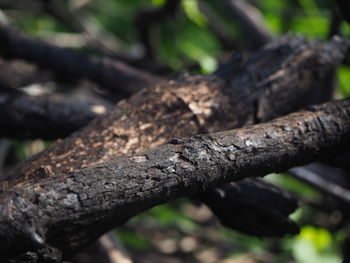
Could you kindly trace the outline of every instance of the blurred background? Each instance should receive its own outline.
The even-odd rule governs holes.
[[[113,56],[134,66],[142,69],[146,68],[156,74],[170,77],[184,72],[208,74],[214,71],[220,63],[237,50],[252,51],[255,47],[255,40],[246,36],[247,32],[240,23],[223,1],[205,0],[184,0],[168,8],[164,8],[167,3],[163,0],[56,0],[46,1],[0,0],[0,19],[8,22],[27,34],[55,45],[71,49],[83,53]],[[119,243],[136,262],[162,262],[245,263],[266,262],[337,263],[342,261],[342,247],[349,233],[349,224],[344,215],[342,204],[333,205],[329,197],[290,176],[291,175],[268,175],[265,179],[297,195],[301,203],[300,208],[292,216],[302,228],[300,234],[279,239],[250,237],[221,226],[206,207],[183,199],[161,206],[156,207],[132,219],[123,227],[116,229],[115,233]],[[306,35],[310,39],[318,39],[325,40],[334,35],[350,36],[350,26],[342,19],[334,2],[329,0],[253,0],[245,1],[265,33],[271,36],[289,33]],[[50,145],[51,140],[9,140],[1,139],[0,147],[7,147],[11,151],[2,162],[13,163],[26,159]],[[350,96],[350,58],[338,68],[336,75],[336,97],[341,98]],[[44,83],[48,89],[52,88],[53,83]]]

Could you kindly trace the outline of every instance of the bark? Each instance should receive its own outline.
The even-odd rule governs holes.
[[[249,58],[237,56],[229,63],[222,66],[215,76],[205,76],[183,77],[170,81],[167,85],[144,91],[127,101],[119,103],[113,111],[105,118],[97,120],[85,129],[68,139],[55,144],[46,151],[29,160],[18,168],[7,173],[7,179],[18,177],[18,182],[24,177],[46,177],[56,173],[64,172],[108,160],[117,155],[130,152],[135,152],[159,145],[172,137],[185,137],[200,132],[215,131],[247,125],[262,120],[266,120],[281,115],[294,109],[306,104],[307,100],[303,99],[314,86],[321,86],[325,76],[341,59],[344,47],[343,43],[336,40],[329,44],[311,43],[307,44],[304,39],[287,36]],[[235,223],[234,219],[224,218],[228,213],[217,213],[221,222],[230,222],[230,227],[242,231],[249,228],[239,228],[239,222]],[[232,206],[243,206],[240,200],[233,198],[229,201]],[[266,207],[265,212],[262,217],[269,216],[270,207]],[[293,207],[291,200],[285,200],[285,206]],[[294,232],[295,226],[290,225],[291,230],[286,232]],[[232,212],[229,217],[236,218]],[[256,235],[261,235],[261,231],[257,231]],[[259,204],[265,208],[266,204]],[[250,229],[258,229],[258,226]]]
[[[112,105],[104,100],[85,96],[71,96],[54,94],[35,96],[30,96],[18,91],[13,91],[9,93],[0,93],[0,136],[10,138],[31,138],[54,139],[66,137],[91,121],[98,116],[102,115],[111,109]]]
[[[106,58],[95,58],[72,52],[68,50],[35,40],[20,35],[8,26],[0,24],[0,54],[6,58],[16,58],[23,59],[36,64],[44,68],[50,69],[64,75],[69,78],[86,78],[95,82],[102,87],[118,93],[128,94],[132,94],[144,87],[149,87],[161,81],[162,79],[151,74],[131,67],[118,61]]]
[[[141,92],[127,101],[120,102],[110,114],[105,117],[95,121],[82,131],[63,141],[55,144],[46,151],[29,160],[21,166],[7,174],[7,179],[17,177],[19,182],[24,178],[47,177],[53,174],[66,172],[95,163],[99,163],[124,153],[137,152],[158,145],[172,137],[184,137],[195,134],[201,131],[217,131],[229,127],[236,127],[271,118],[299,107],[301,101],[306,102],[302,98],[315,86],[322,85],[323,79],[332,68],[339,63],[346,48],[346,44],[336,39],[329,44],[307,43],[303,38],[287,36],[277,41],[249,58],[237,55],[228,63],[222,66],[215,76],[204,76],[182,77],[169,81],[167,85],[156,87],[150,90]],[[94,239],[87,233],[78,236],[84,244],[86,235],[89,241]],[[225,201],[235,205],[244,206],[238,201],[228,199],[228,194]],[[228,222],[227,218],[219,214],[219,220]],[[286,206],[293,207],[293,202],[287,199]],[[230,218],[238,217],[240,213],[231,213]],[[80,246],[78,238],[74,241],[76,246]],[[266,211],[272,211],[268,206],[264,214],[267,219]],[[267,111],[269,104],[273,108]],[[270,226],[273,219],[270,215]]]
[[[182,76],[150,89],[143,90],[127,100],[119,102],[111,112],[103,117],[95,120],[82,130],[63,141],[55,143],[45,151],[35,156],[7,173],[7,179],[37,177],[47,177],[53,174],[69,171],[106,161],[118,155],[136,152],[157,146],[173,137],[183,138],[200,133],[214,132],[248,125],[280,116],[306,105],[310,100],[307,95],[316,87],[322,86],[324,79],[342,59],[347,46],[345,42],[337,38],[326,44],[315,42],[308,43],[303,37],[284,36],[248,58],[238,55],[234,56],[229,62],[223,65],[213,76]]]
[[[91,167],[15,185],[8,182],[2,183],[0,198],[0,246],[4,252],[0,259],[4,260],[26,252],[31,251],[28,255],[42,259],[60,260],[61,251],[64,259],[74,248],[74,240],[91,240],[138,213],[156,205],[162,204],[181,197],[190,196],[226,182],[241,180],[253,176],[257,177],[273,172],[281,172],[294,166],[341,153],[347,150],[350,144],[350,100],[343,100],[312,107],[307,110],[291,114],[273,121],[235,130],[192,137],[188,139],[173,139],[169,143],[145,152],[115,158],[114,160]],[[85,235],[74,235],[82,232]]]

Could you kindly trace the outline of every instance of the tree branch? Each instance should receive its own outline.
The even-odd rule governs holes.
[[[308,94],[313,88],[322,86],[327,73],[339,64],[347,47],[347,43],[337,38],[326,44],[314,42],[308,44],[304,38],[287,36],[277,40],[248,58],[238,55],[233,58],[229,63],[222,65],[215,75],[209,76],[183,76],[151,89],[144,90],[136,94],[128,100],[122,101],[107,115],[94,121],[85,128],[71,137],[59,143],[54,144],[47,150],[7,173],[7,179],[35,176],[46,177],[53,173],[60,173],[106,161],[118,155],[140,151],[163,143],[171,137],[187,137],[202,132],[212,132],[249,125],[259,121],[265,121],[285,114],[308,104],[309,100]]]
[[[247,40],[246,42],[247,48],[252,49],[256,49],[261,47],[272,40],[273,38],[272,34],[268,31],[266,26],[260,13],[254,7],[249,5],[246,1],[238,0],[222,0],[223,3],[228,12],[230,13],[234,20],[236,22],[241,26],[242,32],[245,36]]]
[[[14,61],[7,61],[0,59],[0,90],[7,89],[15,89],[35,83],[40,83],[48,81],[52,78],[51,74],[42,70],[38,70],[35,66],[28,63],[23,63],[25,62],[16,60]]]
[[[307,110],[292,114],[267,123],[240,129],[207,135],[199,135],[185,140],[175,139],[164,145],[142,153],[117,158],[109,162],[36,181],[22,182],[16,185],[6,182],[1,185],[3,190],[0,196],[0,246],[4,252],[0,259],[5,260],[30,250],[38,257],[45,256],[57,261],[62,250],[64,259],[75,247],[66,246],[78,237],[73,234],[88,230],[89,236],[85,238],[90,240],[102,234],[113,227],[121,224],[134,215],[151,207],[181,197],[188,196],[201,192],[225,182],[240,180],[253,176],[261,176],[273,172],[281,172],[294,166],[308,163],[322,157],[336,155],[348,149],[350,141],[350,99],[312,107]]]
[[[36,96],[30,96],[18,91],[13,91],[10,93],[0,93],[0,136],[10,138],[33,138],[54,139],[66,137],[88,123],[96,117],[105,113],[111,109],[112,105],[104,100],[85,96],[67,96],[55,94]]]
[[[314,43],[307,43],[303,38],[287,36],[280,39],[248,58],[238,55],[232,58],[230,62],[221,66],[219,71],[213,76],[184,76],[170,81],[166,84],[136,94],[129,100],[123,101],[117,104],[113,111],[104,117],[96,120],[75,135],[60,142],[54,144],[42,153],[30,159],[23,164],[7,173],[7,180],[15,180],[20,183],[24,178],[44,178],[60,173],[66,173],[72,170],[109,160],[120,154],[138,152],[156,146],[172,137],[184,137],[205,131],[218,131],[227,128],[251,124],[259,120],[267,120],[306,104],[308,100],[308,92],[315,86],[322,86],[327,72],[340,62],[347,47],[346,43],[337,39],[327,44]],[[72,241],[74,246],[83,245],[86,239],[93,240],[89,233],[84,232],[77,235],[77,239]],[[243,207],[241,203],[233,198],[229,201],[232,206],[239,205]],[[230,220],[223,217],[227,214],[223,213],[219,215],[221,222]],[[240,213],[236,215],[231,212],[230,217],[239,217]]]
[[[292,176],[314,187],[320,191],[329,195],[330,195],[343,202],[350,203],[350,190],[346,188],[346,181],[349,185],[349,180],[343,181],[348,177],[340,178],[345,176],[344,175],[323,165],[319,167],[319,166],[313,164],[308,166],[302,167],[294,167],[288,171]],[[342,181],[338,182],[337,183],[337,179],[340,180]]]
[[[201,132],[217,131],[251,124],[257,121],[264,121],[306,105],[309,101],[308,92],[316,86],[322,86],[327,72],[340,62],[347,45],[338,39],[327,44],[313,43],[307,43],[303,38],[286,36],[248,58],[238,55],[233,58],[229,63],[221,66],[214,76],[188,76],[175,79],[164,85],[138,93],[127,101],[120,102],[112,112],[105,117],[95,121],[80,132],[65,140],[54,144],[42,153],[28,160],[17,168],[10,171],[6,174],[8,180],[15,179],[19,181],[23,178],[48,177],[56,173],[62,173],[108,160],[124,153],[136,152],[159,145],[172,137],[185,137]],[[227,213],[219,213],[221,222],[231,221],[231,226],[238,230],[245,230],[236,227],[233,220],[224,218]],[[230,206],[242,205],[239,200],[231,197]],[[232,212],[229,217],[235,217]]]
[[[42,42],[18,35],[14,30],[3,24],[0,24],[0,54],[6,58],[20,58],[36,64],[44,68],[50,69],[74,79],[79,78],[87,78],[114,92],[118,92],[128,94],[132,94],[143,88],[152,86],[160,82],[161,78],[154,76],[149,73],[138,70],[120,62],[106,58],[93,58]]]
[[[286,234],[298,234],[299,228],[288,216],[295,211],[298,206],[296,198],[273,185],[261,180],[250,178],[240,181],[222,185],[196,195],[195,197],[206,204],[215,214],[223,225],[250,235],[271,237],[282,236]]]

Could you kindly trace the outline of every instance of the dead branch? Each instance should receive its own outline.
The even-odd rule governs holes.
[[[215,75],[207,76],[185,76],[172,80],[165,84],[141,91],[128,100],[122,101],[107,115],[94,121],[81,131],[61,142],[54,144],[47,150],[7,173],[7,179],[36,176],[40,175],[46,177],[56,173],[65,172],[106,161],[118,155],[136,152],[159,145],[167,141],[171,137],[187,137],[202,132],[214,132],[230,128],[240,127],[280,116],[306,105],[310,100],[308,93],[316,87],[322,87],[325,77],[342,59],[347,46],[345,42],[337,38],[326,44],[315,42],[307,43],[305,39],[301,37],[286,36],[277,40],[248,58],[238,55],[218,70]]]
[[[272,118],[299,107],[307,102],[308,92],[316,86],[322,86],[324,78],[331,69],[341,61],[346,44],[337,38],[328,44],[308,43],[302,38],[288,36],[280,39],[248,58],[237,55],[230,62],[222,66],[215,76],[204,76],[182,77],[172,80],[165,85],[146,90],[133,96],[130,100],[120,102],[110,114],[93,122],[87,127],[73,136],[52,146],[47,150],[7,173],[7,180],[16,178],[19,183],[25,178],[33,178],[48,177],[54,174],[68,172],[72,170],[108,160],[124,153],[138,152],[152,146],[156,146],[172,137],[184,137],[205,131],[216,131],[231,127],[237,127]],[[232,206],[237,205],[243,206],[234,199],[230,200],[226,197],[225,201],[230,201]],[[223,218],[223,213],[219,215],[221,221],[229,221]],[[231,227],[239,225],[231,223]],[[81,241],[75,240],[76,245]],[[233,213],[229,217],[235,217]]]
[[[38,70],[35,66],[20,60],[7,61],[0,59],[0,90],[7,89],[14,89],[33,84],[34,83],[39,83],[48,81],[53,78],[49,73],[42,70]]]
[[[343,202],[350,203],[350,190],[346,187],[346,183],[349,184],[347,176],[344,179],[339,177],[345,177],[341,173],[333,169],[328,168],[323,165],[319,167],[314,164],[309,166],[301,167],[294,167],[288,171],[292,176],[310,185],[322,192],[331,196]],[[336,182],[337,178],[341,180],[340,182]],[[320,170],[321,167],[324,170]]]
[[[11,91],[13,92],[0,93],[0,136],[10,138],[31,138],[54,139],[66,137],[87,124],[96,117],[104,114],[112,108],[111,104],[103,100],[92,97],[82,96],[68,96],[55,94],[51,94],[36,96],[31,96],[19,91]]]
[[[97,120],[79,133],[72,137],[54,145],[47,150],[7,173],[7,179],[26,177],[45,177],[55,173],[65,172],[108,160],[123,153],[136,152],[158,145],[173,137],[184,137],[205,131],[219,131],[228,127],[232,128],[250,124],[260,120],[267,120],[290,111],[308,103],[307,94],[315,86],[322,86],[323,78],[342,58],[342,50],[346,48],[343,42],[336,40],[328,44],[311,43],[307,44],[303,38],[288,36],[277,41],[244,61],[242,56],[235,56],[231,62],[221,67],[216,76],[206,76],[183,77],[171,81],[166,85],[141,92],[129,100],[119,103],[114,110],[105,118]],[[231,204],[238,204],[233,198]],[[220,218],[221,222],[229,219]],[[230,226],[235,228],[235,223]]]
[[[199,135],[185,140],[175,139],[164,145],[142,153],[117,158],[111,161],[91,167],[32,181],[22,182],[16,185],[6,182],[1,185],[2,191],[0,198],[0,246],[4,252],[1,256],[1,261],[24,253],[39,258],[45,257],[55,261],[61,260],[61,251],[64,258],[77,248],[70,245],[77,244],[73,240],[90,241],[112,228],[121,224],[134,215],[151,207],[181,197],[188,196],[201,192],[225,182],[234,181],[253,176],[261,176],[273,172],[282,172],[289,168],[346,151],[350,142],[350,100],[343,100],[312,107],[307,110],[291,114],[273,121],[241,129],[206,135]]]
[[[101,87],[106,88],[114,92],[128,94],[132,94],[145,87],[150,87],[161,81],[161,78],[155,76],[149,73],[138,70],[115,60],[104,58],[95,58],[72,52],[68,50],[22,36],[4,24],[0,24],[0,54],[6,58],[20,58],[36,64],[44,68],[50,69],[74,79],[81,78],[86,78],[95,82],[101,85]]]

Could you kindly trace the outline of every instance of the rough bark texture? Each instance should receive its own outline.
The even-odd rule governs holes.
[[[0,93],[0,136],[10,138],[35,138],[52,139],[63,138],[71,134],[91,121],[98,116],[103,115],[112,108],[111,104],[103,100],[92,97],[80,96],[67,96],[55,94],[35,96],[30,96],[18,91],[13,91],[10,93]]]
[[[347,46],[341,39],[334,39],[329,43],[323,44],[316,42],[309,43],[302,37],[286,36],[270,44],[260,51],[248,58],[240,55],[236,55],[213,75],[209,76],[182,76],[150,89],[145,89],[126,100],[119,102],[109,114],[92,122],[84,129],[63,141],[55,143],[45,151],[31,158],[15,169],[7,172],[7,179],[37,177],[45,177],[58,173],[65,172],[106,161],[118,155],[136,152],[157,146],[173,137],[182,138],[201,133],[214,132],[239,127],[274,118],[292,111],[310,102],[308,95],[313,88],[321,86],[328,74],[342,59]]]
[[[25,255],[43,260],[42,256],[58,261],[62,250],[64,259],[74,248],[74,240],[91,240],[138,213],[153,206],[168,202],[176,198],[193,195],[223,183],[274,172],[281,172],[293,166],[304,164],[319,158],[340,153],[348,149],[350,142],[350,99],[312,107],[307,110],[285,116],[270,122],[236,130],[206,135],[199,135],[185,140],[175,139],[164,145],[142,153],[115,158],[114,160],[91,167],[32,181],[28,181],[19,185],[12,185],[8,182],[2,183],[2,192],[0,196],[0,246],[4,251],[0,259],[4,260],[28,251],[33,251]],[[78,232],[82,235],[73,235]]]
[[[106,58],[94,58],[75,53],[68,50],[22,36],[21,36],[4,24],[0,24],[0,51],[1,55],[7,58],[16,58],[23,59],[36,64],[44,68],[53,70],[68,77],[76,77],[86,78],[95,82],[101,85],[101,87],[106,88],[114,92],[118,92],[126,94],[132,94],[145,87],[150,87],[162,79],[149,73],[138,70],[131,67],[118,61]]]
[[[8,179],[15,177],[20,181],[24,178],[46,177],[56,173],[62,173],[82,167],[108,160],[123,153],[140,151],[166,141],[171,137],[185,137],[199,132],[216,131],[221,130],[227,127],[232,128],[275,117],[304,105],[308,100],[303,99],[314,86],[323,86],[323,80],[327,75],[341,60],[346,46],[344,42],[335,39],[330,44],[307,43],[303,38],[288,36],[277,41],[249,58],[237,55],[228,63],[222,66],[214,76],[183,76],[173,80],[166,84],[136,95],[129,100],[119,103],[109,115],[94,122],[85,129],[66,140],[56,143],[46,151],[29,160],[23,165],[7,174]],[[82,242],[94,240],[87,232],[78,235],[74,242],[78,247],[79,237]],[[270,219],[269,225],[273,225],[273,216],[265,213],[273,210],[267,205],[264,214],[260,215]],[[289,207],[294,207],[292,200],[286,200],[285,204]],[[220,221],[227,222],[224,214],[219,214]],[[239,219],[236,224],[232,220],[231,227],[239,226]],[[238,217],[231,213],[230,218]],[[275,217],[276,223],[281,218]],[[235,205],[243,205],[236,201]],[[270,103],[271,109],[267,108]],[[260,205],[256,202],[255,207]]]

